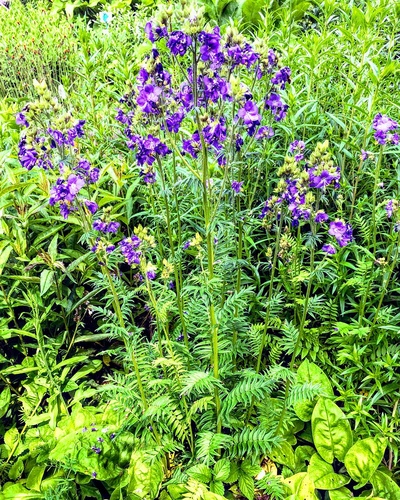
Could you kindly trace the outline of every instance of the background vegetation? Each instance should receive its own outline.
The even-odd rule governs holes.
[[[195,160],[177,148],[156,167],[157,182],[145,184],[134,152],[128,149],[123,125],[114,119],[121,99],[135,88],[137,75],[152,45],[143,33],[147,20],[168,17],[171,29],[184,29],[185,17],[193,5],[84,2],[24,3],[13,0],[9,8],[0,6],[0,417],[0,499],[44,498],[177,499],[205,498],[342,499],[357,497],[399,499],[399,299],[398,276],[400,176],[398,146],[376,144],[372,122],[378,112],[399,121],[400,7],[397,1],[319,2],[274,1],[208,2],[201,7],[207,31],[219,24],[223,33],[237,29],[260,51],[270,48],[279,54],[280,66],[291,68],[291,80],[280,92],[289,109],[284,121],[265,118],[275,135],[262,143],[246,136],[244,150],[224,168],[210,157],[206,172],[200,156]],[[65,157],[68,164],[84,157],[100,172],[98,183],[88,186],[84,196],[97,203],[102,219],[120,223],[119,231],[102,237],[101,244],[117,246],[124,237],[137,236],[146,243],[145,259],[133,270],[120,253],[92,252],[99,233],[92,229],[92,213],[73,213],[66,219],[48,202],[63,157],[55,157],[56,170],[25,169],[17,158],[22,130],[15,117],[28,102],[39,102],[44,108],[37,128],[55,127],[64,112],[86,121],[84,134]],[[328,234],[329,223],[319,225],[306,219],[293,226],[289,208],[259,219],[265,203],[293,163],[289,147],[295,140],[304,141],[308,164],[331,161],[340,168],[340,188],[315,189],[308,202],[313,214],[323,208],[331,219],[351,224],[354,239],[341,249]],[[158,45],[166,69],[180,82],[181,69],[162,40]],[[133,125],[137,134],[164,134],[144,118]],[[269,87],[268,79],[251,89],[260,104]],[[187,140],[197,127],[189,122],[179,133]],[[328,255],[320,250],[325,243],[336,244],[337,254]],[[147,263],[155,265],[156,279],[149,279]],[[393,215],[388,219],[388,200],[394,200]],[[237,193],[231,186],[231,181],[244,182]],[[252,85],[243,70],[238,81]],[[47,82],[47,89],[33,84],[33,79]],[[57,96],[60,109],[51,104],[51,96]],[[113,13],[105,23],[100,11]]]

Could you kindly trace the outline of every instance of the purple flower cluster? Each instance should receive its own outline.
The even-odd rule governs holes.
[[[288,105],[283,103],[280,95],[274,92],[272,92],[266,100],[265,103],[266,108],[270,110],[274,117],[276,121],[282,121],[286,116],[288,108]]]
[[[130,265],[136,265],[140,264],[141,251],[138,249],[142,241],[140,238],[135,235],[131,236],[133,237],[124,238],[119,244],[120,249],[121,253],[124,257],[126,262]]]
[[[304,155],[305,145],[304,141],[299,140],[295,140],[295,141],[291,143],[289,149],[291,153],[295,153],[295,154],[294,158],[296,162],[298,162],[304,159]]]
[[[67,179],[58,178],[55,185],[51,189],[50,193],[49,204],[53,207],[56,203],[60,203],[60,213],[66,220],[71,211],[75,210],[73,203],[78,193],[85,185],[85,181],[80,177],[74,174],[70,174]]]
[[[163,157],[172,152],[166,145],[157,138],[150,134],[146,138],[135,135],[130,135],[129,140],[127,144],[130,149],[136,149],[136,158],[138,165],[142,166],[146,164],[151,165],[155,162],[157,155],[160,157]]]
[[[51,137],[51,146],[53,149],[59,146],[74,146],[75,139],[83,137],[84,133],[83,127],[86,122],[83,120],[78,120],[72,127],[63,132],[59,130],[50,128],[50,126],[47,130],[48,135]]]
[[[353,231],[351,225],[340,220],[335,221],[330,223],[329,234],[335,237],[336,240],[340,247],[346,246],[352,241],[353,237]]]
[[[155,182],[158,162],[152,167],[157,157],[161,158],[171,153],[163,137],[157,138],[150,134],[145,137],[134,133],[134,124],[139,123],[151,126],[152,131],[157,125],[163,135],[178,134],[185,119],[189,117],[189,135],[173,142],[181,144],[182,152],[196,159],[204,147],[216,158],[218,165],[223,166],[231,156],[230,145],[225,144],[232,128],[235,151],[240,151],[244,142],[243,129],[256,140],[273,137],[274,131],[270,126],[262,125],[263,114],[251,92],[241,81],[242,72],[250,72],[250,78],[261,78],[268,74],[274,91],[267,96],[262,109],[269,109],[277,122],[286,116],[288,105],[283,102],[278,92],[290,81],[290,70],[287,66],[279,69],[277,56],[272,49],[259,54],[234,28],[228,28],[223,37],[218,25],[210,31],[202,30],[196,16],[188,21],[191,26],[190,34],[181,30],[168,31],[166,23],[160,26],[152,21],[146,24],[145,33],[153,44],[163,38],[172,57],[184,57],[189,60],[188,51],[194,56],[195,66],[186,67],[181,85],[173,86],[171,75],[164,69],[158,49],[154,44],[144,64],[139,71],[135,89],[121,99],[124,109],[117,108],[116,119],[124,125],[128,148],[136,150],[136,159],[143,181],[149,184]],[[234,102],[237,110],[233,123],[227,123],[225,106],[230,102]],[[185,63],[180,62],[182,69]],[[198,121],[201,117],[201,128]],[[194,123],[198,125],[192,129]]]
[[[271,83],[278,86],[282,89],[285,89],[286,84],[291,82],[290,81],[291,71],[289,67],[284,67],[279,70],[276,73],[272,79],[271,77]]]
[[[92,226],[94,230],[105,233],[116,233],[120,227],[120,223],[118,222],[113,221],[109,222],[108,223],[100,219],[94,220]]]
[[[232,181],[231,186],[232,190],[237,194],[239,194],[242,190],[243,181],[239,182],[240,181]]]
[[[392,143],[396,145],[400,143],[400,138],[398,133],[392,133],[397,130],[398,130],[399,126],[397,122],[385,115],[378,113],[373,120],[373,128],[375,131],[374,137],[378,144],[383,145]]]

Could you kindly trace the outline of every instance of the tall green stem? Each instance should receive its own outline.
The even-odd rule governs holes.
[[[110,290],[113,296],[113,306],[119,323],[122,329],[126,330],[126,327],[115,286],[108,268],[107,266],[103,266],[103,271],[107,278],[109,284]],[[146,410],[148,408],[148,404],[147,399],[144,392],[142,380],[140,373],[139,366],[135,355],[133,351],[129,347],[124,336],[124,342],[127,352],[131,352],[131,359],[134,369],[139,391],[144,409]]]

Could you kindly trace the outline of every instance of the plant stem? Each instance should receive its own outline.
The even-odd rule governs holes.
[[[120,325],[123,330],[126,330],[125,322],[124,320],[115,286],[108,268],[105,266],[103,266],[103,271],[107,278],[113,298],[113,306]],[[145,410],[148,408],[148,403],[144,391],[138,363],[135,355],[132,349],[131,354],[131,358],[134,369],[143,406]],[[129,346],[124,335],[123,339],[127,352],[131,352]]]

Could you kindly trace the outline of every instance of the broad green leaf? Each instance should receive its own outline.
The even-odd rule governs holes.
[[[11,401],[11,392],[9,387],[8,386],[1,392],[0,397],[0,418],[4,416],[8,409],[10,401]]]
[[[344,459],[344,463],[351,478],[359,483],[356,488],[360,488],[366,484],[369,480],[380,464],[387,446],[387,440],[384,438],[368,438],[358,441],[349,449]]]
[[[243,19],[246,23],[257,24],[260,20],[260,13],[263,8],[267,6],[267,0],[245,0],[241,6],[241,11]]]
[[[241,493],[249,500],[254,500],[254,479],[249,475],[242,472],[240,472],[239,476],[239,480],[238,482]]]
[[[275,462],[286,466],[294,472],[296,465],[296,461],[292,446],[285,441],[273,448],[271,452],[268,453],[268,457],[272,459]]]
[[[320,398],[315,407],[312,414],[312,431],[314,444],[321,457],[328,463],[333,463],[334,458],[343,461],[346,454],[352,444],[352,434],[349,422],[340,408],[328,398]]]
[[[289,487],[293,494],[293,500],[317,500],[318,498],[315,493],[315,487],[311,479],[307,473],[299,473],[285,479],[282,481],[285,485]]]
[[[324,461],[316,452],[311,458],[310,463],[308,469],[308,473],[316,488],[322,490],[334,490],[344,486],[350,482],[350,478],[340,474],[335,473],[332,466]]]
[[[322,388],[326,396],[334,395],[333,394],[331,383],[325,373],[316,365],[306,359],[300,365],[297,372],[297,382],[300,384],[306,383],[319,384]],[[307,421],[311,420],[312,412],[315,406],[315,401],[308,400],[297,403],[294,407],[295,414],[302,420]]]
[[[34,466],[30,472],[27,479],[26,483],[26,487],[30,489],[31,490],[40,491],[40,488],[42,480],[46,467],[47,466]]]
[[[48,291],[52,284],[54,280],[55,272],[52,270],[48,269],[44,269],[41,273],[40,278],[40,293],[42,296]]]
[[[387,500],[396,500],[400,499],[400,488],[392,478],[387,474],[378,470],[371,476],[369,480],[373,487],[373,491],[375,495],[383,498]]]
[[[207,484],[211,481],[212,477],[212,474],[211,469],[204,464],[199,464],[192,467],[187,470],[187,474],[192,478],[199,482]]]
[[[136,495],[140,499],[152,500],[157,498],[163,477],[163,471],[162,464],[157,461],[150,465],[144,462],[144,454],[138,451],[134,451],[131,457],[130,466],[128,472],[130,481],[128,486],[127,493]]]
[[[24,464],[22,459],[18,457],[18,460],[13,464],[9,470],[8,475],[8,476],[11,480],[15,480],[19,478],[22,474],[24,470]]]
[[[3,439],[4,439],[4,443],[7,445],[10,450],[19,442],[19,434],[18,430],[14,427],[13,427],[6,432]]]
[[[353,498],[353,496],[350,490],[344,487],[343,487],[336,490],[333,490],[329,492],[329,496],[330,500],[347,500]]]
[[[226,481],[229,476],[230,472],[230,463],[228,459],[224,458],[219,460],[215,463],[213,472],[214,480],[215,481]]]
[[[0,491],[0,500],[33,500],[39,499],[43,500],[43,493],[34,493],[30,492],[21,484],[10,484],[6,485],[1,493]]]

